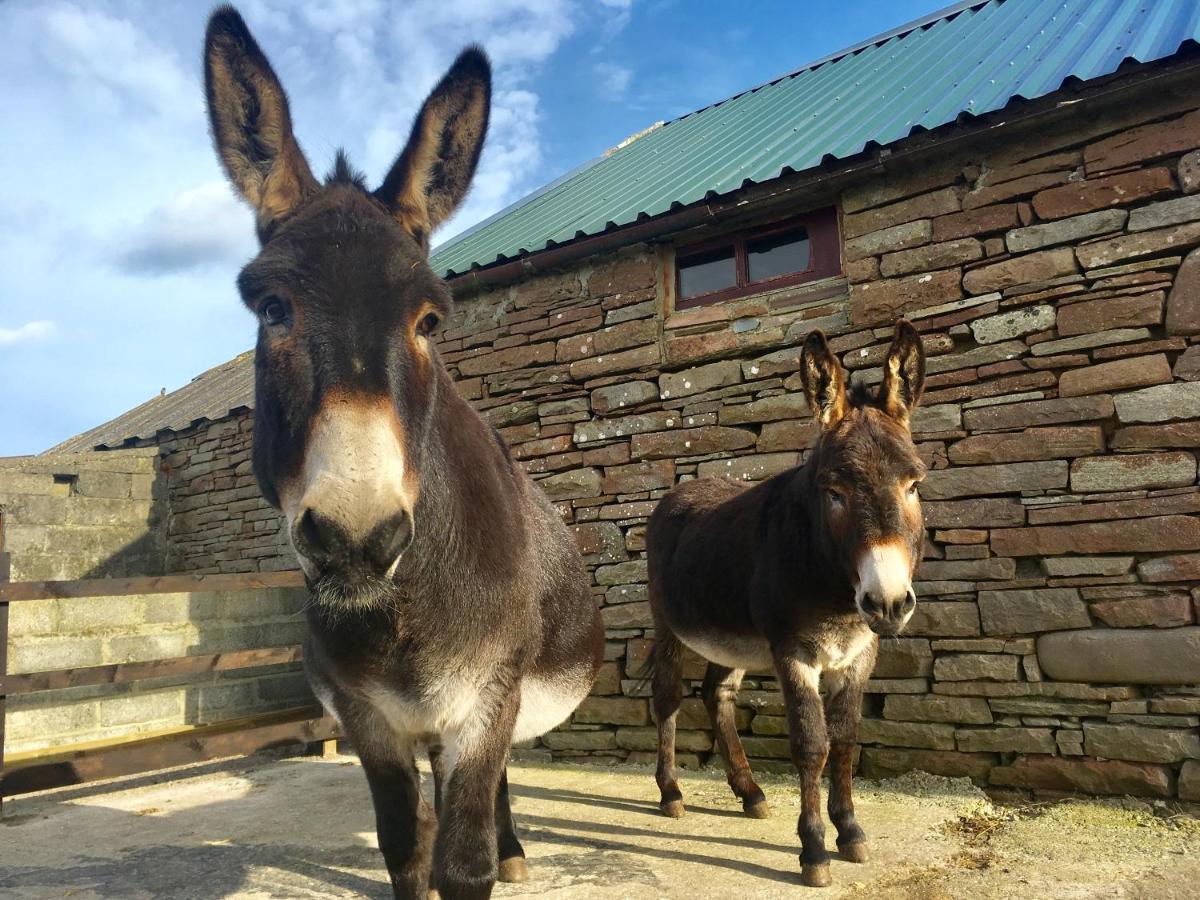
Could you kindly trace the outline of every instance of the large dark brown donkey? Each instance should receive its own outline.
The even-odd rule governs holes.
[[[838,830],[838,847],[846,860],[866,861],[865,836],[855,819],[851,796],[852,764],[864,684],[874,665],[879,635],[895,635],[906,625],[916,605],[910,580],[923,548],[924,530],[917,488],[925,469],[914,448],[907,420],[923,391],[924,355],[919,336],[908,322],[900,321],[886,361],[882,386],[874,398],[858,387],[847,394],[842,368],[819,331],[809,335],[802,350],[801,374],[809,403],[821,433],[807,462],[749,489],[716,478],[684,482],[662,499],[648,524],[650,599],[655,622],[653,688],[659,738],[658,779],[663,813],[678,818],[684,809],[675,771],[675,719],[681,700],[681,649],[686,645],[709,661],[702,691],[732,788],[751,817],[767,816],[766,798],[754,780],[734,723],[734,699],[745,670],[774,668],[785,697],[792,759],[801,776],[802,810],[798,823],[803,883],[819,887],[831,883],[820,805],[819,778],[830,757],[829,815]],[[823,709],[817,686],[823,674],[826,693]]]
[[[262,248],[237,279],[244,302],[259,319],[253,465],[265,498],[282,511],[313,594],[305,659],[311,682],[327,709],[339,719],[360,755],[375,805],[379,842],[397,897],[425,897],[431,880],[444,898],[488,897],[496,879],[523,880],[523,853],[509,811],[505,762],[510,744],[540,734],[564,720],[589,690],[602,657],[603,630],[574,541],[543,494],[513,462],[501,440],[457,393],[430,336],[451,308],[450,292],[426,262],[430,234],[457,206],[472,179],[487,126],[491,68],[479,49],[467,49],[433,91],[417,117],[410,140],[378,190],[369,193],[341,158],[324,185],[315,180],[294,138],[284,90],[236,11],[225,6],[209,21],[205,57],[208,106],[217,152],[235,188],[255,208]],[[420,795],[414,748],[431,746],[440,806],[436,823]],[[298,798],[297,814],[320,815]]]

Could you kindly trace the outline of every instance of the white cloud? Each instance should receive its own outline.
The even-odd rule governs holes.
[[[119,269],[134,274],[160,275],[219,264],[240,265],[257,251],[252,215],[224,181],[212,181],[184,191],[150,211],[110,249]]]
[[[29,322],[16,328],[8,328],[0,327],[0,346],[37,341],[51,336],[55,330],[54,322],[46,320],[39,320]]]
[[[619,64],[608,62],[595,63],[594,69],[599,79],[598,85],[609,100],[621,99],[627,92],[633,79],[633,72],[631,68]]]

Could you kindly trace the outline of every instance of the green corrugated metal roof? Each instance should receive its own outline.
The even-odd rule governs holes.
[[[1200,39],[1200,4],[1192,0],[991,0],[957,5],[806,66],[779,79],[655,128],[633,142],[585,165],[439,247],[433,255],[435,270],[451,275],[520,256],[677,209],[705,198],[818,166],[824,158],[847,158],[875,145],[886,145],[920,130],[952,123],[959,115],[997,111],[1014,98],[1034,99],[1059,89],[1067,78],[1085,80],[1113,73],[1126,59],[1147,62],[1173,55],[1185,41]]]

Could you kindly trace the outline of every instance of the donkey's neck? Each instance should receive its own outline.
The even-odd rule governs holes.
[[[439,365],[436,375],[436,405],[423,453],[420,497],[414,511],[415,538],[396,572],[398,583],[427,588],[432,583],[444,584],[479,576],[502,581],[508,569],[519,564],[519,554],[513,551],[523,546],[525,531],[520,484],[507,451],[500,439],[458,392],[448,374]]]

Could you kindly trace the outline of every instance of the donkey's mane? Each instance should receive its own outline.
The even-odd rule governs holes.
[[[852,406],[859,407],[870,405],[874,399],[866,384],[856,381],[852,381],[848,389],[848,397]]]
[[[344,148],[339,148],[336,153],[334,164],[332,168],[325,177],[325,184],[344,184],[356,187],[364,191],[367,190],[365,174],[351,165]]]

